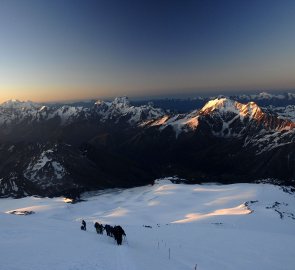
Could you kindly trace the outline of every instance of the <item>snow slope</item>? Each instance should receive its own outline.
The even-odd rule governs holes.
[[[123,190],[106,190],[99,193],[84,194],[82,203],[68,204],[61,198],[54,199],[30,197],[19,199],[1,199],[0,204],[0,255],[1,269],[10,270],[47,270],[52,269],[63,270],[126,269],[130,270],[187,269],[202,269],[212,270],[219,269],[231,270],[256,269],[294,269],[295,261],[295,199],[294,194],[286,193],[279,187],[266,184],[204,185],[172,184],[165,179],[154,185]],[[112,224],[122,224],[128,236],[120,247],[114,244],[114,240],[104,235],[97,235],[92,224],[96,221]],[[7,214],[11,210],[34,211],[35,214],[24,216]],[[85,219],[88,226],[86,232],[79,230],[81,219]]]

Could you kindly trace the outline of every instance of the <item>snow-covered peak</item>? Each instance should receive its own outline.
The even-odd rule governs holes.
[[[4,108],[5,109],[20,109],[22,110],[35,109],[42,106],[40,106],[40,105],[31,101],[21,101],[13,99],[11,100],[6,101],[0,105],[0,107]]]
[[[285,97],[285,95],[279,94],[271,94],[267,92],[263,91],[265,92],[262,92],[258,94],[250,95],[250,97],[253,101],[253,99],[258,100],[262,100],[279,99],[284,99]]]
[[[42,106],[39,110],[39,112],[45,111],[49,108],[46,106]]]
[[[208,101],[200,111],[200,113],[209,113],[215,110],[219,110],[223,109],[230,110],[235,110],[235,101],[229,100],[231,99],[223,98],[219,98],[212,100]]]
[[[8,100],[2,103],[1,106],[2,107],[11,107],[15,105],[16,104],[18,104],[22,102],[16,99],[11,99],[9,100]]]
[[[80,117],[85,117],[83,118],[87,119],[89,113],[88,110],[80,106],[71,106],[65,105],[55,110],[48,115],[48,119],[56,117],[59,117],[62,125],[66,125],[70,124]]]
[[[66,105],[59,107],[52,106],[48,105],[48,106],[36,103],[29,101],[24,102],[16,100],[10,100],[0,105],[0,125],[4,124],[11,125],[20,123],[24,121],[32,123],[36,121],[37,122],[46,121],[58,117],[61,119],[61,124],[64,125],[72,123],[73,121],[81,116],[86,118],[88,114],[88,109],[83,107]]]
[[[235,105],[239,112],[242,116],[247,116],[251,118],[258,118],[262,115],[264,114],[261,108],[254,102],[250,102],[246,104],[238,103],[240,102],[235,102]]]
[[[130,107],[130,102],[128,98],[129,97],[123,96],[125,97],[117,97],[112,101],[109,102],[101,100],[97,100],[95,103],[95,106],[99,106],[104,107],[104,106],[113,107],[120,109],[121,108],[125,108]]]
[[[270,99],[274,97],[275,96],[271,94],[266,92],[262,92],[257,95],[252,96],[256,98],[259,99]]]
[[[125,97],[116,97],[112,103],[114,105],[122,107],[126,107],[130,106],[130,103],[128,97],[124,96]]]
[[[145,121],[155,119],[161,118],[164,114],[162,109],[155,108],[151,105],[134,106],[130,104],[128,97],[116,97],[113,101],[109,102],[101,101],[97,101],[95,104],[96,109],[96,113],[100,116],[103,121],[113,120],[118,124],[121,120],[127,122],[130,124],[139,124]]]
[[[8,125],[14,123],[19,123],[23,120],[27,120],[29,119],[33,120],[34,117],[36,117],[42,107],[42,105],[30,101],[8,100],[0,105],[0,126],[3,124]]]
[[[97,121],[105,122],[109,120],[116,123],[123,122],[134,125],[138,125],[144,121],[156,119],[162,117],[164,114],[163,109],[155,108],[150,104],[149,105],[135,106],[131,105],[127,97],[118,97],[111,101],[104,101],[100,100],[96,101],[93,107],[89,108],[81,106],[72,106],[68,105],[58,106],[46,106],[28,101],[27,102],[23,102],[16,100],[11,100],[0,105],[0,125],[10,125],[26,121],[31,123],[35,121],[39,122],[42,121],[46,121],[55,118],[60,118],[60,123],[63,125],[67,125],[72,123],[77,120],[86,120],[90,117],[97,117]]]
[[[245,95],[247,94],[245,94],[237,96],[233,96],[234,99],[242,100],[246,100],[248,101],[252,100],[264,103],[264,104],[277,105],[278,102],[281,105],[283,105],[285,101],[288,105],[289,104],[288,101],[295,99],[295,94],[291,93],[273,94],[266,92],[262,92],[258,94]]]
[[[104,103],[105,102],[101,100],[97,100],[95,103],[95,105],[99,106],[100,105]]]
[[[243,104],[233,100],[225,98],[221,98],[217,99],[211,100],[210,101],[206,103],[204,107],[200,110],[200,114],[208,114],[217,111],[224,113],[231,112],[240,115],[241,117],[258,118],[262,115],[263,115],[263,113],[260,107],[254,102],[250,102],[246,104]]]
[[[266,115],[258,105],[254,102],[248,102],[246,105],[224,97],[221,97],[208,101],[200,111],[196,110],[188,114],[181,115],[177,115],[173,117],[164,117],[148,124],[150,126],[159,126],[160,131],[164,129],[168,126],[172,127],[175,131],[177,136],[183,132],[193,131],[199,128],[200,124],[205,123],[205,125],[209,126],[215,136],[229,137],[239,137],[245,134],[247,127],[258,128],[259,125],[252,125],[252,120],[263,124],[266,129],[272,129],[276,130],[284,128],[287,124],[269,120],[266,119]]]

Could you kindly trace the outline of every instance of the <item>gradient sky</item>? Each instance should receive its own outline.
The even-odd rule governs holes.
[[[241,91],[277,89],[295,89],[295,0],[281,0],[230,1],[222,0],[181,0],[177,1],[131,0],[78,0],[0,0],[0,102],[14,97],[23,100],[48,101],[111,97],[120,95],[141,96],[180,94],[192,93],[192,94],[233,91]]]

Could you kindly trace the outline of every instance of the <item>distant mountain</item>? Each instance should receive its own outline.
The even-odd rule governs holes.
[[[78,106],[78,107],[66,105],[60,106],[45,106],[40,104],[29,102],[22,102],[14,100],[3,103],[0,107],[0,139],[4,140],[15,141],[27,140],[30,141],[40,140],[42,141],[54,138],[58,139],[63,137],[63,130],[79,127],[77,125],[91,125],[95,130],[100,128],[99,124],[104,125],[120,124],[128,126],[132,124],[136,125],[140,122],[160,117],[165,114],[163,110],[155,108],[150,105],[132,106],[127,97],[115,98],[112,102],[98,101],[90,108]]]
[[[151,126],[158,126],[161,131],[172,126],[177,137],[182,134],[180,133],[196,132],[197,129],[204,129],[204,126],[210,130],[211,135],[222,138],[245,138],[245,145],[250,143],[257,146],[258,153],[280,146],[279,142],[279,138],[288,138],[294,135],[295,123],[288,119],[283,119],[278,115],[264,111],[256,103],[252,102],[244,104],[225,98],[221,98],[219,99],[211,100],[200,110],[196,110],[188,114],[172,116],[172,117],[165,116],[161,119],[156,120],[147,124]],[[283,139],[285,145],[292,142],[287,139]]]
[[[133,101],[132,102],[135,106],[139,106],[149,104],[151,104],[156,107],[171,111],[171,112],[180,113],[185,113],[203,107],[208,100],[210,100],[210,98],[202,97],[196,97],[194,98],[169,98],[157,99]]]
[[[293,93],[272,94],[266,92],[262,92],[262,93],[250,95],[246,95],[232,96],[229,98],[236,100],[240,102],[254,101],[255,102],[260,106],[264,107],[271,106],[281,106],[294,105],[295,103],[295,94]]]
[[[223,97],[210,100],[201,108],[188,113],[180,114],[155,107],[150,104],[135,106],[125,96],[109,101],[97,101],[91,106],[61,106],[36,104],[32,102],[9,101],[0,105],[0,196],[23,196],[35,194],[44,196],[71,195],[84,191],[112,187],[128,187],[151,183],[155,178],[176,175],[191,182],[221,182],[225,183],[248,182],[268,178],[279,180],[281,183],[294,185],[295,175],[295,124],[289,116],[290,112],[294,113],[294,108],[290,106],[285,110],[281,107],[262,108],[254,101],[243,103]]]
[[[263,93],[248,95],[221,96],[204,97],[184,98],[175,98],[155,99],[144,101],[137,101],[132,103],[136,105],[141,105],[150,103],[157,107],[175,112],[182,113],[186,113],[198,109],[202,108],[207,102],[213,99],[225,97],[242,103],[246,103],[250,101],[254,102],[258,105],[262,107],[274,106],[275,107],[285,107],[289,105],[295,105],[295,93],[272,94],[265,92],[261,92]]]

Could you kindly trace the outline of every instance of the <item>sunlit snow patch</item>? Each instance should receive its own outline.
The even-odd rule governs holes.
[[[191,213],[186,215],[185,218],[185,219],[178,220],[171,223],[187,223],[192,222],[197,220],[206,218],[214,216],[235,215],[246,215],[251,213],[252,211],[243,204],[239,205],[239,206],[231,208],[219,209],[209,213],[204,214],[200,213]]]

